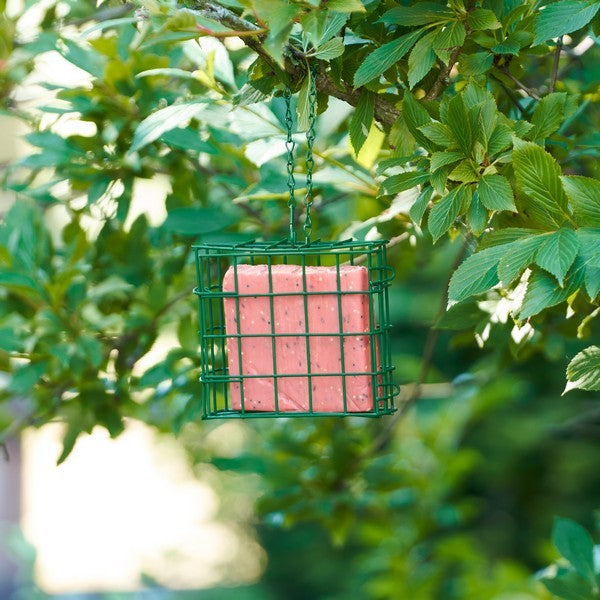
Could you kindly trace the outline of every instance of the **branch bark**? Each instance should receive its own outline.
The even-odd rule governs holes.
[[[263,46],[264,36],[260,27],[242,18],[232,11],[208,0],[195,0],[196,9],[204,16],[217,21],[233,30],[256,33],[255,37],[243,38],[244,44],[259,55],[264,61],[273,66],[274,70],[279,71],[279,67]],[[360,99],[360,90],[355,90],[347,86],[339,87],[324,71],[318,71],[316,79],[316,86],[318,91],[342,100],[353,106],[357,106]],[[381,98],[376,98],[374,109],[375,119],[383,125],[391,126],[400,115],[400,110],[391,103]],[[292,80],[299,81],[305,76],[306,72],[302,62],[295,64],[290,60],[285,61],[285,70]]]

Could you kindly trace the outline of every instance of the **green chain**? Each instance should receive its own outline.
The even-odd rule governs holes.
[[[289,226],[290,242],[296,243],[296,233],[294,229],[295,215],[295,199],[294,195],[295,189],[294,164],[294,156],[295,142],[292,136],[292,130],[293,122],[291,108],[291,92],[290,88],[286,86],[284,94],[286,110],[285,117],[285,121],[287,132],[287,136],[285,144],[287,152],[287,173],[288,175],[287,184],[289,192],[288,206],[289,210]]]
[[[309,125],[306,135],[307,143],[306,168],[306,191],[305,200],[306,212],[304,228],[305,240],[308,245],[310,241],[312,230],[311,207],[313,202],[313,171],[314,167],[313,150],[313,146],[315,138],[316,100],[316,77],[317,71],[314,65],[308,71],[307,76],[310,77],[309,86]]]
[[[309,245],[312,230],[311,207],[313,203],[313,172],[314,168],[313,149],[315,138],[316,100],[316,69],[314,65],[308,69],[309,85],[309,113],[308,118],[309,126],[306,133],[307,144],[306,165],[306,192],[304,201],[306,209],[304,228],[305,242]],[[289,212],[289,222],[290,242],[295,243],[297,238],[294,230],[295,218],[295,199],[294,152],[296,144],[292,136],[292,130],[293,122],[291,108],[291,89],[286,86],[284,96],[286,109],[285,120],[287,135],[285,144],[287,153],[287,185],[289,192],[288,204]]]

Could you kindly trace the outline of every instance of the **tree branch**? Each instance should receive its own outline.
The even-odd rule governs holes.
[[[428,100],[432,100],[436,98],[445,86],[446,87],[449,83],[449,76],[458,58],[462,49],[462,45],[454,48],[450,56],[448,65],[445,65],[441,68],[437,78],[433,85],[425,97]]]
[[[467,235],[450,269],[447,281],[445,283],[437,312],[433,324],[428,333],[421,360],[421,366],[417,380],[412,386],[406,399],[399,408],[397,413],[389,420],[386,426],[375,440],[367,455],[374,455],[384,448],[392,436],[395,428],[408,411],[421,396],[422,387],[432,365],[433,357],[440,334],[440,329],[435,326],[446,310],[448,299],[448,285],[455,270],[462,262],[469,247],[470,239]]]
[[[563,45],[563,38],[564,37],[560,36],[557,41],[554,58],[553,66],[549,88],[549,93],[553,93],[557,79],[560,57]]]
[[[255,36],[243,38],[244,44],[255,52],[276,71],[281,70],[272,57],[265,49],[263,45],[264,39],[264,30],[252,23],[240,17],[232,11],[208,0],[195,0],[195,6],[202,15],[218,22],[238,32],[252,32]],[[360,99],[361,92],[346,86],[340,88],[325,72],[319,70],[316,79],[316,87],[318,91],[342,100],[353,106],[357,106]],[[400,115],[400,110],[384,99],[376,97],[374,109],[375,119],[384,125],[391,126]],[[285,60],[285,70],[293,81],[300,81],[306,76],[306,70],[303,59],[296,64],[290,60]],[[289,46],[290,53],[294,54],[298,52]]]

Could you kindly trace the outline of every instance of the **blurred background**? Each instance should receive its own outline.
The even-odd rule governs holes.
[[[67,413],[35,421],[25,400],[7,402],[1,416],[4,430],[17,420],[25,431],[6,437],[0,469],[0,599],[68,598],[347,599],[378,598],[523,600],[552,597],[534,575],[559,557],[550,540],[554,516],[569,517],[594,531],[600,484],[600,416],[596,395],[577,391],[563,398],[565,361],[582,347],[558,308],[530,329],[515,328],[495,296],[439,321],[448,279],[466,245],[461,235],[433,246],[424,233],[407,225],[412,191],[401,193],[390,208],[377,197],[376,161],[389,151],[375,125],[368,146],[356,157],[347,138],[348,105],[332,98],[319,116],[316,146],[317,226],[321,237],[382,235],[391,239],[406,228],[410,235],[389,250],[397,275],[391,291],[395,380],[404,387],[399,402],[407,401],[430,348],[427,377],[413,408],[391,429],[385,420],[338,419],[203,423],[198,419],[198,363],[194,321],[193,270],[188,250],[193,240],[282,235],[286,217],[281,98],[272,98],[248,111],[219,109],[217,93],[238,93],[252,58],[238,41],[214,42],[163,52],[160,41],[122,59],[117,53],[136,36],[132,23],[80,35],[81,26],[98,7],[87,2],[14,2],[4,8],[17,23],[21,54],[13,59],[10,97],[0,118],[0,165],[17,164],[5,177],[0,204],[5,223],[33,246],[43,243],[35,268],[50,280],[69,268],[88,281],[83,330],[71,340],[52,340],[50,355],[90,330],[134,330],[124,349],[136,358],[127,367],[127,391],[117,408],[104,395],[70,396],[70,389],[61,390]],[[159,140],[135,156],[127,152],[136,125],[175,97],[197,93],[216,99],[212,114],[188,126],[202,132],[191,148]],[[589,45],[557,86],[582,93],[598,88],[599,48]],[[167,212],[198,205],[227,214],[230,224],[203,232],[168,220]],[[118,391],[122,375],[117,359],[79,370],[73,352],[63,367],[81,382],[110,379]],[[600,113],[596,100],[574,128],[590,150],[584,160],[595,161]],[[3,302],[5,326],[37,332],[47,317]],[[78,57],[75,47],[33,37],[30,32],[59,17],[68,19],[61,33],[89,53]],[[29,160],[40,152],[39,139],[26,136],[45,129],[76,144],[83,154],[41,145],[46,162]],[[180,79],[173,73],[136,78],[141,71],[166,68],[194,70],[195,80]],[[103,83],[94,78],[92,60],[109,63]],[[143,309],[141,298],[156,294],[160,308]],[[77,259],[67,262],[80,232],[82,249]],[[13,203],[43,208],[11,214]],[[544,57],[523,75],[533,82]],[[51,406],[51,395],[34,397],[37,404]],[[130,112],[129,98],[136,94],[137,107]],[[598,339],[598,324],[591,322],[592,336]]]

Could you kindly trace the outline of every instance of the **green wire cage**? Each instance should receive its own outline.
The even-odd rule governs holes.
[[[312,150],[315,134],[315,72],[309,70],[310,84],[306,169],[307,189],[305,200],[304,242],[298,242],[294,231],[295,189],[290,91],[286,89],[287,163],[289,198],[289,238],[274,243],[255,241],[239,244],[215,243],[194,245],[198,284],[195,290],[199,300],[202,400],[202,418],[304,416],[381,416],[395,412],[393,400],[399,390],[392,380],[388,287],[395,274],[387,262],[386,241],[311,241],[312,170],[314,165]]]
[[[349,240],[334,242],[294,243],[284,240],[277,243],[251,242],[240,244],[203,244],[195,246],[197,268],[201,349],[202,417],[206,419],[224,417],[331,416],[380,416],[394,412],[393,399],[398,391],[392,379],[388,289],[394,273],[387,263],[385,241],[366,242]]]

